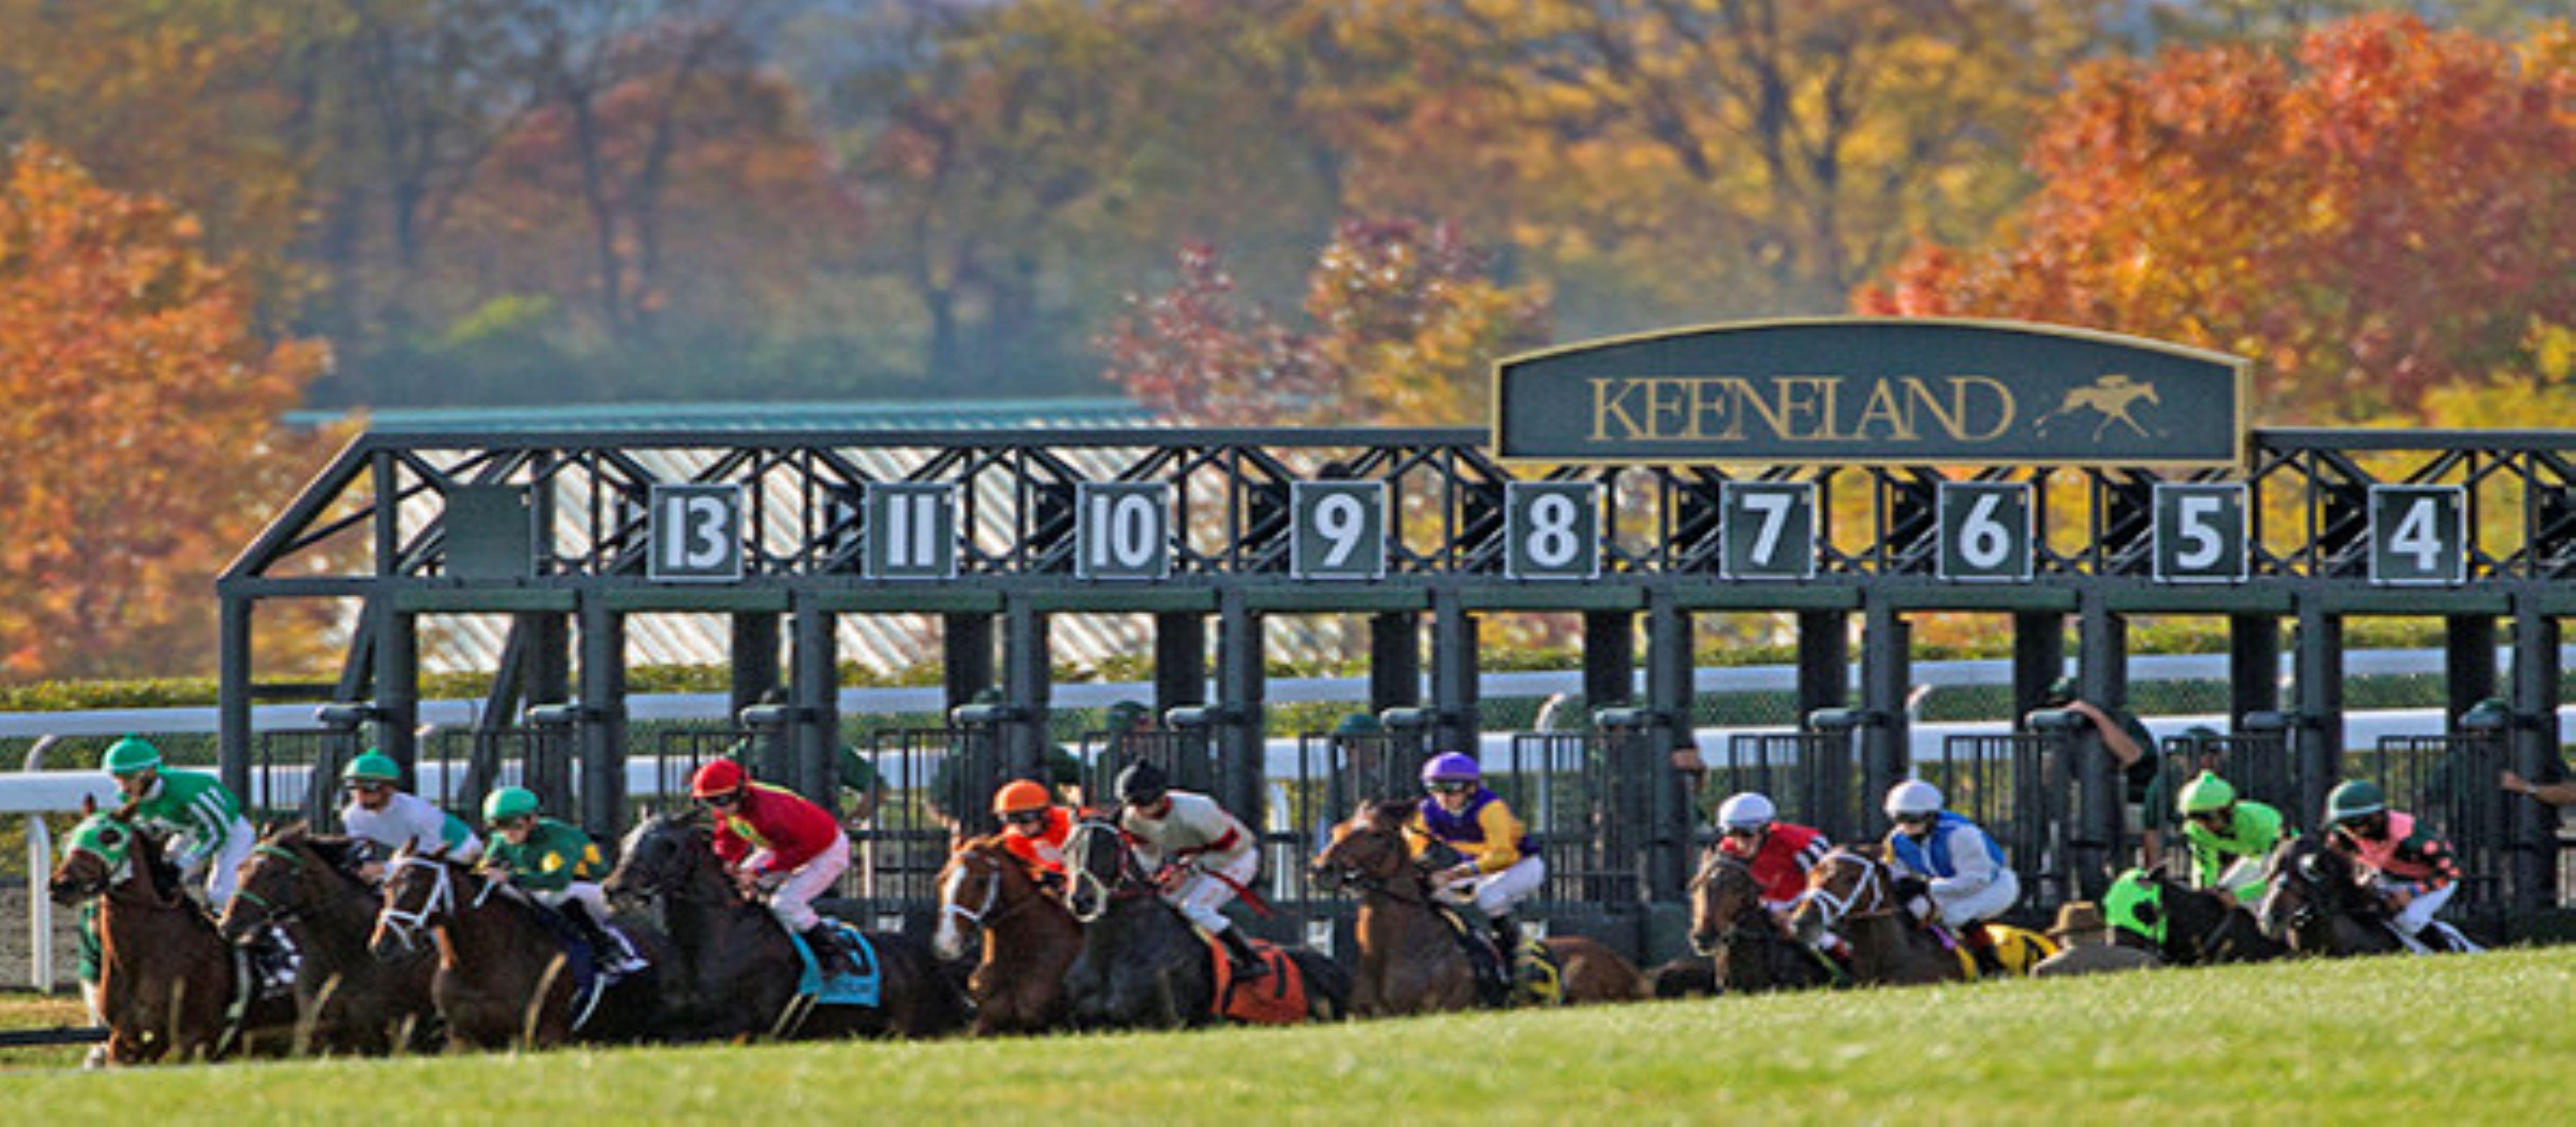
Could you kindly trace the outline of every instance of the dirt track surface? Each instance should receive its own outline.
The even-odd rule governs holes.
[[[0,986],[21,990],[30,984],[28,965],[30,942],[28,930],[28,888],[18,883],[0,884]],[[72,910],[57,908],[54,913],[54,979],[59,989],[74,990],[74,969],[76,954],[75,914]]]

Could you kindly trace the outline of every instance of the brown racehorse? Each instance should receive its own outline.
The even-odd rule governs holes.
[[[280,1054],[291,1048],[295,1014],[290,996],[257,997],[246,958],[221,938],[203,910],[183,893],[177,870],[164,860],[158,838],[131,825],[131,805],[116,812],[94,812],[71,834],[69,848],[50,879],[50,893],[57,902],[70,906],[98,896],[102,1008],[110,1030],[106,1057],[112,1064],[147,1064],[169,1057],[185,1063],[241,1053]]]
[[[1464,1010],[1478,1003],[1473,967],[1455,929],[1442,919],[1427,872],[1415,863],[1403,839],[1402,826],[1415,809],[1411,801],[1395,800],[1363,804],[1350,820],[1334,828],[1332,842],[1312,863],[1317,880],[1355,885],[1364,891],[1356,928],[1361,963],[1353,994],[1353,1012],[1369,1016]],[[1564,935],[1542,941],[1561,969],[1561,1001],[1574,1005],[1646,998],[1649,985],[1635,967],[1594,939]]]
[[[311,1052],[383,1054],[399,1048],[433,1051],[439,1042],[431,985],[437,962],[427,950],[390,961],[376,958],[367,949],[381,901],[375,889],[358,876],[350,838],[310,835],[300,823],[270,827],[241,869],[239,891],[219,922],[222,935],[242,944],[272,925],[285,929],[303,956],[295,984],[299,1018]]]
[[[392,958],[434,946],[439,956],[432,992],[452,1050],[556,1047],[579,1034],[584,1040],[627,1041],[653,1034],[660,1014],[659,968],[668,953],[634,928],[627,929],[649,953],[663,956],[655,965],[606,986],[587,1022],[575,1009],[578,987],[566,939],[539,914],[549,911],[499,879],[443,855],[445,847],[418,853],[406,847],[391,858],[370,949],[381,958]]]
[[[2389,915],[2383,902],[2357,883],[2353,863],[2344,855],[2326,847],[2321,836],[2304,835],[2281,842],[2268,860],[2265,878],[2268,888],[2256,912],[2263,931],[2299,955],[2336,957],[2394,953],[2405,949],[2404,944],[2385,923]]]
[[[1062,1025],[1070,1011],[1063,978],[1083,949],[1083,929],[1059,899],[1042,890],[1025,862],[993,836],[971,839],[952,855],[938,876],[942,911],[932,946],[943,960],[963,959],[970,937],[982,935],[981,958],[968,983],[978,1011],[974,1031],[978,1036],[1041,1032]]]
[[[1810,872],[1809,895],[1792,916],[1792,927],[1800,941],[1815,945],[1829,929],[1840,934],[1852,952],[1852,975],[1859,984],[1896,985],[1958,980],[1967,976],[1955,952],[1897,901],[1890,871],[1874,846],[1842,846],[1825,855]]]
[[[1829,985],[1833,978],[1816,956],[1788,935],[1763,901],[1762,891],[1745,861],[1712,847],[1689,886],[1692,909],[1691,943],[1695,952],[1712,958],[1717,981],[1730,993],[1751,993]]]

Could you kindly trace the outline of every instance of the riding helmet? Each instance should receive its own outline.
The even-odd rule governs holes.
[[[714,759],[702,765],[693,776],[691,788],[692,797],[700,799],[733,793],[743,788],[748,780],[739,762],[729,759]]]
[[[1723,830],[1759,830],[1771,824],[1776,816],[1775,806],[1766,796],[1755,792],[1743,792],[1727,798],[1717,812],[1717,823]]]
[[[1427,785],[1445,782],[1478,782],[1481,778],[1480,766],[1475,759],[1463,753],[1453,751],[1440,754],[1425,762],[1421,772],[1423,782]]]
[[[1051,798],[1043,784],[1027,779],[1015,779],[996,791],[993,803],[993,813],[998,816],[1046,809],[1051,803]]]
[[[1906,815],[1921,815],[1938,813],[1943,807],[1945,801],[1940,791],[1930,783],[1917,779],[1909,779],[1895,785],[1889,792],[1884,803],[1884,811],[1891,819]]]
[[[399,780],[399,768],[391,757],[376,749],[370,749],[350,762],[344,773],[344,780],[352,782],[362,781],[371,782],[393,783]]]
[[[1149,761],[1139,761],[1123,769],[1115,781],[1116,795],[1121,802],[1136,805],[1149,804],[1162,798],[1168,789],[1168,781],[1163,771]]]
[[[2232,786],[2214,772],[2205,770],[2183,787],[2178,796],[2179,811],[2185,815],[2213,812],[2225,809],[2236,801],[2236,795]]]
[[[482,805],[486,823],[494,823],[536,813],[539,807],[537,796],[525,787],[509,786],[492,792]]]
[[[115,742],[107,751],[102,761],[102,770],[114,775],[127,775],[162,766],[164,758],[155,746],[137,736],[128,735]]]
[[[2351,780],[2338,785],[2329,795],[2326,818],[2329,823],[2342,823],[2384,811],[2386,804],[2384,793],[2377,784],[2368,780]]]

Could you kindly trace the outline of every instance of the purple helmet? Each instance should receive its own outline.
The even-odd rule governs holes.
[[[1457,752],[1447,752],[1434,757],[1425,763],[1422,770],[1422,780],[1426,785],[1443,782],[1479,782],[1481,777],[1480,768],[1476,760],[1465,754]]]

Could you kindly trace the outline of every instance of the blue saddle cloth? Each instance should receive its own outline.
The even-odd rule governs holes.
[[[815,955],[801,935],[789,934],[804,965],[798,987],[799,994],[812,997],[816,1004],[876,1007],[880,1004],[883,975],[881,965],[870,941],[858,928],[844,922],[827,918],[823,921],[836,938],[855,971],[836,975],[827,981],[823,978]]]
[[[600,952],[594,950],[578,928],[558,910],[539,908],[535,914],[560,943],[564,950],[573,987],[572,1009],[575,1029],[585,1027],[606,988],[626,976],[602,973]]]

